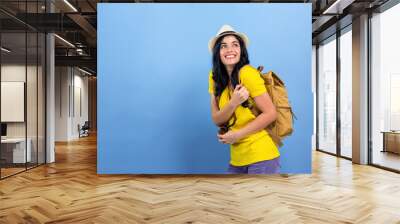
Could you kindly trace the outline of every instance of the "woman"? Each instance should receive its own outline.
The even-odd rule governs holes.
[[[217,135],[220,142],[226,144],[230,144],[231,157],[228,172],[234,174],[266,174],[279,173],[279,152],[276,146],[264,128],[276,119],[276,109],[266,91],[264,82],[259,73],[256,69],[249,65],[248,53],[247,52],[248,39],[245,34],[236,32],[230,25],[223,25],[216,36],[209,41],[209,49],[213,54],[212,58],[213,66],[209,76],[209,90],[211,97],[211,109],[213,122],[219,126],[229,127],[226,133],[220,133]],[[256,118],[248,107],[254,104],[261,113]]]

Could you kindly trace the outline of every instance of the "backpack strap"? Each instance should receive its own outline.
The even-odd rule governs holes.
[[[274,83],[275,85],[275,80],[280,86],[284,86],[284,83],[274,72],[270,71],[271,74],[273,78]]]

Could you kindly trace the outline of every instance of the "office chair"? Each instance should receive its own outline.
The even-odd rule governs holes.
[[[89,135],[88,132],[90,128],[89,121],[85,121],[84,125],[80,127],[79,123],[78,126],[79,134],[79,138],[82,137],[87,137]]]

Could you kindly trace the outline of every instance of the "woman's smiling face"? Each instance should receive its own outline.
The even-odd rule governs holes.
[[[239,62],[240,58],[241,49],[240,44],[236,36],[232,35],[228,35],[224,37],[223,38],[221,42],[220,53],[220,58],[222,62],[225,66],[233,66]]]

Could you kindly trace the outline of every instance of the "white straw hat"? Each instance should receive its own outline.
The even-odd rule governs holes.
[[[208,45],[209,50],[212,54],[212,49],[213,49],[216,42],[219,37],[231,34],[238,36],[244,41],[246,48],[248,47],[249,41],[248,37],[243,33],[240,33],[236,31],[229,25],[223,25],[219,30],[216,35],[216,36],[210,39]]]

